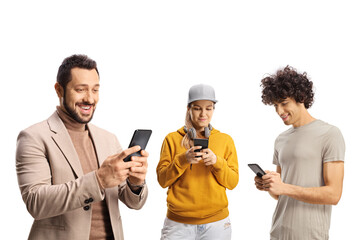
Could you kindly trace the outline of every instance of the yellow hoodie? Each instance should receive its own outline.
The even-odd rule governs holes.
[[[158,182],[164,188],[168,187],[168,191],[167,204],[168,208],[167,217],[174,221],[189,224],[204,224],[224,219],[229,215],[228,206],[228,202],[226,194],[226,188],[231,190],[236,187],[238,180],[238,164],[236,151],[234,143],[230,136],[215,129],[212,130],[209,139],[209,147],[217,157],[217,162],[211,166],[206,166],[201,162],[193,165],[191,170],[190,165],[187,161],[185,154],[187,150],[181,146],[181,142],[185,133],[183,127],[176,132],[173,132],[167,135],[163,143],[161,151],[160,160],[157,167]]]

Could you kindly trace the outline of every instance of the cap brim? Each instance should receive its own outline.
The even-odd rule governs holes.
[[[188,100],[188,104],[189,104],[196,101],[202,100],[206,100],[211,101],[215,103],[219,102],[217,101],[219,100],[208,99],[200,98],[198,99],[193,99],[189,101]]]

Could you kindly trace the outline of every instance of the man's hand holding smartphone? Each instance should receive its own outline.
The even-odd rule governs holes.
[[[119,154],[112,155],[107,158],[96,172],[96,176],[100,186],[104,189],[114,187],[119,185],[127,179],[133,185],[140,185],[144,184],[148,166],[147,159],[149,154],[144,150],[151,135],[151,130],[135,130],[131,142],[130,140],[129,148],[123,151]]]
[[[128,181],[130,182],[130,185],[137,186],[142,185],[145,183],[145,179],[147,171],[148,164],[147,162],[147,158],[149,154],[145,151],[145,149],[152,133],[152,131],[150,130],[139,129],[135,130],[129,145],[129,149],[130,148],[134,146],[139,146],[140,150],[127,156],[124,160],[124,162],[128,162],[130,161],[141,164],[137,166],[132,166],[130,169]]]
[[[255,164],[248,164],[249,167],[255,174],[256,175],[254,179],[256,187],[259,190],[264,191],[266,190],[264,186],[263,178],[262,178],[265,174],[266,176],[266,171],[263,170],[259,165],[254,163]]]
[[[130,183],[134,185],[141,185],[145,183],[145,181],[148,165],[147,159],[149,155],[145,150],[141,150],[140,154],[142,155],[140,156],[132,156],[132,162],[142,164],[140,165],[130,167],[129,178]]]
[[[131,169],[133,168],[135,169],[143,167],[145,161],[147,166],[147,158],[148,154],[144,150],[144,156],[138,158],[144,158],[139,161],[133,161],[125,162],[123,161],[125,157],[133,153],[140,151],[142,149],[138,146],[134,146],[123,151],[119,154],[117,154],[107,157],[96,172],[96,176],[100,186],[104,189],[114,187],[119,185],[127,179],[130,175]]]

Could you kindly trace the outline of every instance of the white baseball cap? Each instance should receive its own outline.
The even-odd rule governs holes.
[[[188,104],[189,104],[195,101],[202,100],[208,100],[213,102],[216,103],[217,101],[215,98],[215,92],[213,88],[211,86],[203,84],[197,84],[199,85],[195,85],[190,88],[188,96]]]

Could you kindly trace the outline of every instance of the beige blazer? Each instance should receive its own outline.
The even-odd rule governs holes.
[[[34,125],[20,132],[17,143],[16,160],[16,166],[18,181],[23,200],[29,212],[33,217],[34,221],[28,239],[45,240],[53,239],[76,240],[89,239],[91,223],[91,202],[101,201],[105,197],[110,216],[113,233],[117,240],[124,239],[121,218],[118,205],[118,198],[129,208],[140,209],[145,203],[148,194],[146,184],[139,195],[134,194],[125,182],[118,186],[101,192],[94,171],[84,175],[75,149],[66,128],[56,112],[49,119]],[[88,124],[89,131],[93,140],[98,160],[100,165],[109,156],[121,152],[121,147],[116,136],[91,124]]]

